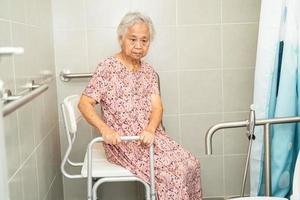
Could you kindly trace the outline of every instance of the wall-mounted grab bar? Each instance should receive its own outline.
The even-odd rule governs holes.
[[[16,54],[14,55],[19,55],[24,53],[24,48],[20,47],[0,47],[0,55],[11,55]]]
[[[265,195],[267,196],[271,196],[271,162],[270,133],[270,125],[273,124],[280,124],[287,123],[300,122],[300,116],[298,117],[286,117],[282,118],[264,119],[256,120],[255,122],[255,126],[264,126],[264,150],[265,154],[264,155],[265,163],[264,161],[265,179]],[[220,123],[213,126],[207,131],[205,141],[206,149],[206,154],[211,155],[212,153],[212,138],[216,131],[222,129],[233,128],[244,127],[248,127],[250,122],[247,120],[243,121],[239,121],[231,122]]]
[[[4,105],[3,110],[3,115],[4,117],[13,112],[17,109],[30,101],[34,98],[36,97],[48,89],[48,85],[46,84],[42,84],[44,85],[33,85],[33,89],[30,92],[23,96],[18,96],[18,98],[12,99],[14,98],[10,98],[9,102]]]
[[[92,77],[93,73],[71,73],[71,72],[67,70],[63,70],[60,74],[60,79],[65,82],[69,82],[71,79],[76,78],[88,78]]]

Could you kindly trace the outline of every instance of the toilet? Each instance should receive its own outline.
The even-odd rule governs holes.
[[[300,153],[298,153],[298,156],[295,168],[293,183],[293,193],[290,198],[290,200],[300,200]],[[235,198],[232,200],[289,200],[285,198],[273,197],[266,197],[260,196],[262,197],[249,197]]]

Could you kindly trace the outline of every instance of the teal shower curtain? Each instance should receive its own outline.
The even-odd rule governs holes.
[[[258,50],[258,59],[269,59],[268,65],[262,65],[262,62],[257,62],[256,69],[254,99],[254,103],[258,110],[259,118],[272,118],[294,116],[300,116],[300,55],[299,48],[300,44],[299,17],[298,13],[299,5],[299,0],[288,0],[276,2],[278,14],[270,13],[269,20],[276,20],[276,28],[272,29],[275,33],[268,29],[269,33],[275,35],[269,43],[273,45],[271,49],[267,49],[261,45],[257,45],[263,49]],[[295,123],[291,124],[272,125],[271,148],[272,156],[271,161],[272,167],[271,171],[272,183],[272,196],[287,197],[291,194],[293,173],[296,159],[298,154],[300,143],[300,133],[299,124]],[[251,175],[251,194],[255,196],[258,195],[264,195],[264,188],[263,171],[262,130],[258,129],[257,134],[258,138],[254,143],[254,147],[252,152]],[[258,73],[263,71],[258,68],[269,68],[264,76]],[[262,13],[266,5],[267,0],[262,2]],[[261,88],[261,84],[267,84],[267,86]],[[264,29],[261,22],[260,28]],[[264,92],[264,96],[260,93]],[[274,19],[271,16],[275,15]],[[268,3],[274,3],[274,1]]]

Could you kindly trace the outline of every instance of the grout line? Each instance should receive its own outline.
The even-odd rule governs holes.
[[[176,21],[174,25],[155,25],[156,28],[175,28],[179,27],[180,28],[191,27],[210,26],[218,26],[223,24],[224,25],[256,25],[260,23],[258,22],[253,21],[251,22],[234,22],[218,23],[214,23],[188,24],[178,24],[178,19],[177,11],[176,12]],[[116,29],[117,27],[118,26],[114,26],[102,25],[104,26],[92,27],[87,27],[87,30],[90,31],[94,31],[106,29]],[[53,27],[55,31],[79,31],[85,29],[85,27],[80,28],[76,27],[66,28],[62,27]],[[13,23],[18,23],[23,24],[20,22],[15,22]],[[36,27],[38,26],[32,25],[30,25]],[[4,19],[3,21],[8,21]],[[177,10],[177,6],[176,9]]]
[[[57,177],[58,177],[59,172],[60,171],[56,172],[56,174],[53,179],[47,192],[46,193],[45,198],[44,196],[44,200],[46,200],[50,191],[51,190],[54,183]]]
[[[179,26],[178,25],[178,0],[176,0],[175,3],[175,27]]]
[[[8,183],[11,182],[11,181],[22,168],[23,168],[26,163],[30,158],[37,150],[40,146],[52,132],[56,127],[57,125],[56,123],[50,130],[48,134],[44,136],[44,137],[41,141],[33,150],[30,154],[22,163],[12,176],[9,178]]]
[[[19,120],[20,122],[19,118],[20,120],[19,114],[20,114],[17,110],[16,115],[17,121],[16,119],[17,125],[17,130],[19,145],[18,144],[19,149],[18,147],[19,153],[19,159],[20,157],[19,162],[20,166],[19,167],[13,175],[12,177],[13,179],[15,175],[16,176],[19,172],[20,173],[21,179],[22,182],[23,180],[23,176],[21,172],[21,170],[27,161],[31,157],[28,157],[22,164],[22,158],[23,160],[21,152],[21,144],[20,131]],[[24,194],[24,186],[25,185],[21,184],[22,195],[23,199],[25,195]],[[10,180],[9,178],[8,183],[10,183],[11,179]]]
[[[224,49],[223,26],[223,0],[220,0],[220,16],[221,18],[220,29],[221,55],[221,86],[222,106],[222,122],[224,122],[225,116],[225,112],[224,114],[225,109],[225,105],[224,90]],[[223,181],[222,179],[223,185],[223,195],[224,197],[226,193],[225,180],[225,158],[225,144],[224,139],[225,141],[224,131],[222,131],[222,158],[223,170],[222,168],[223,174]]]
[[[177,109],[178,111],[176,115],[178,118],[178,128],[179,144],[182,145],[182,121],[180,115],[181,117],[181,98],[180,100],[181,92],[180,87],[181,83],[180,78],[179,61],[179,56],[178,39],[178,33],[177,29],[178,25],[178,0],[176,0],[175,5],[175,19],[176,17],[175,24],[175,37],[176,59],[176,63],[177,87],[177,101],[178,101],[177,105]]]
[[[37,155],[36,151],[34,155],[35,159],[36,171],[36,177],[37,185],[37,189],[38,199],[40,199],[40,192],[39,177],[38,164],[37,159]]]
[[[227,22],[223,23],[222,20],[222,15],[221,18],[221,23],[208,23],[196,24],[198,23],[194,24],[178,24],[177,26],[181,28],[182,26],[182,28],[187,27],[193,27],[208,26],[212,26],[227,25],[254,25],[260,23],[258,22]],[[222,7],[221,8],[222,10]]]

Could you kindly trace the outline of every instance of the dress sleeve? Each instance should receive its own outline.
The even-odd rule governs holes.
[[[151,85],[150,92],[151,94],[160,95],[160,91],[159,78],[158,74],[153,70],[152,69],[151,81],[150,79]]]
[[[106,90],[105,87],[105,73],[103,69],[103,65],[99,64],[91,79],[89,80],[88,84],[85,89],[84,88],[83,94],[92,98],[99,103],[103,98]]]

